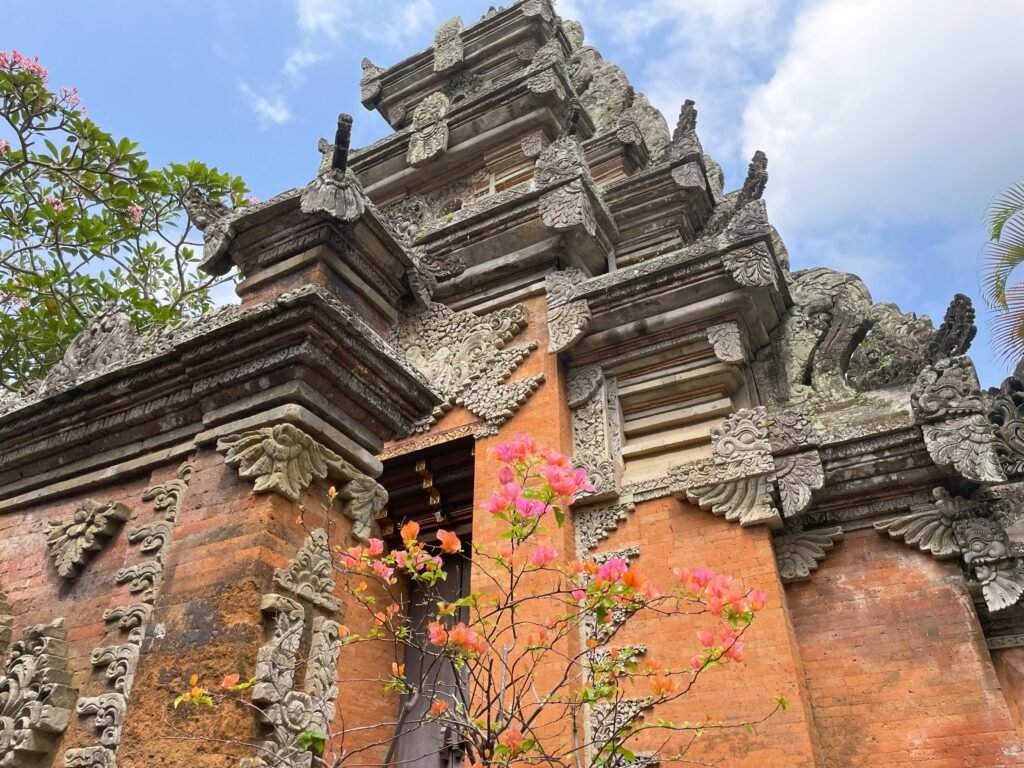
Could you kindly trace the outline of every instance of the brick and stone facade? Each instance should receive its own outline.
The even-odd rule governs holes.
[[[311,183],[237,212],[192,197],[188,213],[205,234],[204,268],[215,275],[238,269],[241,303],[171,329],[140,335],[116,312],[96,319],[43,381],[0,404],[0,766],[299,765],[270,758],[297,729],[345,723],[352,747],[374,741],[364,728],[394,719],[399,699],[379,691],[393,659],[369,645],[335,654],[339,622],[359,623],[324,563],[325,549],[389,529],[388,467],[462,441],[475,502],[489,495],[495,464],[488,448],[519,431],[572,455],[597,486],[553,535],[560,550],[586,556],[630,548],[646,574],[678,562],[729,572],[767,591],[769,607],[752,630],[749,658],[665,717],[754,719],[782,692],[793,705],[749,734],[710,739],[692,757],[721,765],[819,768],[914,765],[948,768],[1024,765],[1021,719],[1024,684],[1024,383],[1014,375],[997,390],[982,391],[967,353],[975,331],[969,299],[954,296],[942,324],[875,302],[859,277],[822,268],[793,272],[763,200],[768,160],[757,152],[740,189],[726,193],[720,167],[702,151],[694,103],[684,103],[674,132],[620,69],[584,43],[579,24],[558,18],[549,0],[522,0],[468,25],[455,18],[438,28],[435,46],[386,69],[364,60],[361,96],[395,131],[369,147],[350,151],[348,115],[310,157]],[[286,628],[305,627],[297,642],[320,650],[299,680],[261,677],[252,699],[264,712],[173,713],[168,704],[190,674],[259,670],[274,653],[295,653]],[[669,663],[685,664],[693,629],[683,617],[654,617],[632,626],[623,641],[646,644]],[[492,522],[478,515],[468,523],[476,540],[487,540]],[[245,744],[216,742],[225,733],[262,746],[263,764]],[[322,499],[333,484],[342,502],[327,513]],[[378,746],[360,758],[381,765],[386,751]]]

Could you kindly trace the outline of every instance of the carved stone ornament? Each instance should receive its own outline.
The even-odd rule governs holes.
[[[373,479],[363,473],[358,473],[340,488],[336,498],[340,501],[342,513],[352,522],[351,534],[356,540],[367,541],[373,533],[376,520],[388,503],[388,492]]]
[[[779,492],[783,515],[787,517],[794,517],[802,513],[810,506],[813,490],[820,490],[824,484],[824,469],[817,449],[804,452],[775,457],[776,473],[776,482]]]
[[[44,764],[44,757],[53,750],[69,724],[78,692],[71,687],[72,677],[68,669],[68,644],[63,619],[58,619],[48,624],[30,626],[23,631],[20,640],[11,645],[0,683],[0,767],[7,768]]]
[[[94,715],[94,727],[99,733],[99,739],[102,746],[115,749],[120,743],[121,732],[126,714],[127,702],[125,695],[117,692],[107,692],[95,697],[80,698],[77,705],[77,712],[81,715]]]
[[[318,144],[321,160],[316,178],[301,192],[300,209],[307,214],[323,213],[345,223],[353,223],[364,214],[367,204],[367,198],[355,176],[347,172],[347,163],[352,127],[352,116],[343,113],[339,115],[334,143],[328,143],[326,139],[321,139]]]
[[[1007,476],[1013,477],[1024,475],[1024,383],[1015,375],[1004,380],[998,391],[990,390],[993,397],[988,413],[988,419],[995,429],[998,438],[996,449],[1002,466]]]
[[[930,319],[926,317],[919,318],[913,313],[902,313],[896,305],[889,303],[873,305],[863,318],[870,328],[870,332],[854,350],[850,358],[848,379],[855,389],[865,391],[902,385],[912,382],[917,374],[928,361],[925,355],[934,337],[934,330]]]
[[[107,502],[102,504],[88,498],[67,518],[51,521],[47,525],[46,531],[48,552],[60,576],[67,579],[72,579],[78,576],[91,554],[100,550],[106,542],[131,515],[130,508],[119,502]]]
[[[114,751],[102,746],[90,746],[81,748],[73,748],[65,751],[64,762],[64,768],[117,768],[116,756]]]
[[[584,187],[583,178],[590,175],[582,149],[574,136],[566,134],[561,136],[545,148],[536,161],[534,178],[537,188],[556,187],[541,196],[538,203],[542,222],[556,231],[581,227],[592,236],[596,231],[596,222],[589,198]]]
[[[818,438],[807,410],[799,407],[775,409],[770,412],[768,420],[768,429],[771,451],[777,455],[804,449],[818,445]]]
[[[981,483],[997,483],[1006,481],[996,450],[996,439],[991,425],[983,415],[977,414],[951,419],[933,424],[926,424],[921,428],[929,455],[937,465],[953,469],[966,479]]]
[[[779,515],[771,500],[766,475],[755,477],[746,477],[718,484],[684,489],[688,500],[707,510],[732,522],[736,522],[745,527],[759,524],[778,525]]]
[[[378,67],[368,58],[363,58],[361,64],[360,93],[361,104],[368,109],[374,108],[380,96],[382,87],[380,81],[380,77],[384,70]]]
[[[430,212],[430,208],[422,196],[417,194],[411,194],[384,209],[382,213],[398,239],[407,244],[411,244],[416,236],[421,230]]]
[[[967,356],[939,360],[933,365],[926,366],[917,377],[911,390],[911,405],[916,419],[923,424],[972,414],[983,413],[985,406],[974,365]]]
[[[203,262],[207,264],[215,263],[226,251],[236,234],[232,225],[234,218],[233,211],[220,202],[208,198],[193,186],[183,197],[183,203],[190,221],[204,234]]]
[[[767,245],[762,242],[725,252],[722,256],[723,263],[737,283],[742,286],[756,287],[761,286],[777,286],[776,267],[773,257]]]
[[[444,154],[448,148],[449,129],[445,120],[449,106],[449,100],[443,93],[432,93],[424,98],[417,106],[413,113],[412,127],[407,154],[407,162],[414,167],[423,165]]]
[[[709,326],[706,330],[708,341],[714,350],[716,358],[724,363],[737,364],[746,362],[746,355],[742,338],[738,324],[733,321]]]
[[[339,623],[320,616],[312,617],[312,632],[302,689],[295,688],[295,670],[300,665],[299,652],[302,642],[305,613],[300,604],[286,597],[272,593],[263,596],[261,609],[272,625],[267,642],[258,650],[255,674],[256,680],[252,690],[252,702],[263,710],[268,740],[260,745],[260,757],[242,760],[244,766],[285,766],[289,768],[309,768],[312,755],[298,745],[298,735],[307,730],[326,731],[334,718],[337,690],[337,666],[341,643]]]
[[[548,274],[545,281],[547,295],[548,313],[547,317],[549,342],[547,350],[551,353],[558,353],[570,348],[585,335],[590,323],[591,313],[587,299],[577,299],[580,288],[587,278],[585,273],[576,268],[569,268],[565,270]]]
[[[960,553],[959,545],[954,534],[954,521],[968,515],[975,505],[959,497],[954,497],[944,488],[939,487],[933,490],[934,503],[913,505],[907,514],[884,519],[873,523],[877,530],[887,532],[891,538],[898,539],[940,558],[954,557]]]
[[[980,584],[987,607],[992,611],[1002,610],[1016,603],[1024,592],[1024,577],[1019,560],[1013,556],[1010,542],[1005,530],[1000,524],[990,518],[974,517],[954,522],[954,533],[965,564]]]
[[[326,610],[336,613],[343,613],[344,606],[334,595],[335,581],[331,578],[332,566],[328,537],[325,529],[315,529],[310,535],[297,555],[289,563],[287,569],[276,569],[273,578],[275,585]]]
[[[48,373],[41,386],[47,391],[63,389],[84,378],[90,377],[110,368],[115,368],[125,363],[135,335],[129,316],[125,313],[114,310],[106,310],[95,316],[83,330],[71,341],[62,358]]]
[[[604,505],[600,504],[574,509],[573,516],[577,545],[577,555],[583,557],[605,539],[635,510],[634,502],[623,502]]]
[[[785,583],[806,580],[826,556],[827,551],[833,549],[836,542],[842,539],[843,533],[841,526],[786,533],[773,537],[773,543],[780,576]]]
[[[621,430],[621,420],[615,391],[605,379],[600,367],[595,365],[578,369],[571,374],[568,381],[569,401],[572,409],[573,459],[577,466],[585,469],[595,490],[577,500],[577,506],[599,500],[617,492],[622,469],[621,452],[614,452],[613,447]]]
[[[462,33],[464,26],[462,18],[457,16],[444,22],[437,28],[434,38],[433,68],[434,72],[445,72],[462,63],[464,55],[464,48],[462,38]]]
[[[965,295],[958,293],[953,298],[948,306],[942,323],[936,331],[927,351],[927,359],[933,361],[965,355],[977,333],[975,322],[975,312],[971,299]]]
[[[0,592],[0,658],[6,655],[11,640],[13,627],[13,620],[12,609],[3,592]]]
[[[457,404],[462,404],[493,428],[500,426],[522,405],[544,380],[543,373],[517,380],[508,380],[536,347],[536,342],[505,347],[528,324],[525,306],[518,304],[481,316],[468,311],[455,312],[441,303],[430,303],[425,311],[403,315],[391,335],[392,343],[402,359],[421,373],[441,396],[442,404],[436,408],[429,420],[418,426],[422,432]]]
[[[766,154],[760,150],[756,150],[748,167],[747,174],[739,196],[741,205],[754,200],[759,200],[763,195],[768,179]]]
[[[238,468],[239,475],[244,478],[255,478],[254,492],[275,492],[295,502],[314,478],[325,479],[329,476],[344,480],[353,478],[359,472],[340,456],[315,440],[298,427],[289,423],[283,423],[221,438],[217,444],[217,451],[225,455],[225,464]]]

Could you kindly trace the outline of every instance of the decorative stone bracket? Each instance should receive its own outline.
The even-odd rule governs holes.
[[[46,530],[48,552],[56,567],[58,574],[65,579],[72,579],[78,576],[91,554],[101,550],[105,543],[131,515],[130,507],[118,502],[101,503],[88,499],[81,503],[73,513],[66,518],[48,522]]]
[[[569,268],[565,270],[548,274],[545,281],[548,308],[547,325],[549,339],[548,352],[558,353],[569,349],[586,334],[591,318],[591,311],[587,300],[578,298],[581,286],[588,278],[583,271],[576,268]]]
[[[573,457],[577,465],[587,470],[595,491],[576,502],[577,507],[614,497],[618,493],[623,467],[621,456],[622,430],[615,382],[606,380],[600,365],[594,364],[577,369],[569,375],[567,386],[567,400],[573,416]]]
[[[773,544],[780,577],[786,583],[808,579],[826,555],[843,536],[842,528],[838,526],[811,530],[793,530],[773,537]]]

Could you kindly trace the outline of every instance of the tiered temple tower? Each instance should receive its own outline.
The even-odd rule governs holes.
[[[355,745],[370,740],[362,728],[393,719],[400,701],[379,692],[392,660],[374,651],[335,652],[346,604],[328,569],[326,546],[392,533],[407,518],[484,542],[493,533],[474,509],[489,493],[496,466],[488,448],[520,431],[573,455],[597,486],[552,536],[561,551],[625,555],[651,575],[674,563],[724,570],[766,590],[769,606],[752,631],[749,659],[668,717],[757,718],[780,692],[794,705],[752,733],[713,739],[693,758],[744,767],[1024,766],[1020,714],[1024,683],[1024,385],[1016,376],[983,393],[967,352],[975,331],[969,299],[955,296],[941,325],[872,298],[860,278],[821,267],[791,273],[786,249],[765,212],[766,157],[756,152],[741,188],[725,193],[721,168],[702,151],[694,103],[683,104],[674,131],[620,70],[585,43],[580,24],[558,18],[548,0],[522,0],[466,26],[458,17],[439,26],[433,47],[385,69],[364,60],[360,95],[395,131],[369,147],[349,151],[350,117],[343,115],[310,184],[237,212],[192,196],[188,212],[205,234],[204,269],[215,275],[238,269],[241,303],[173,328],[139,335],[121,314],[97,318],[44,381],[0,405],[0,656],[0,766],[277,765],[236,743],[211,747],[211,718],[172,715],[167,705],[189,674],[257,669],[274,653],[296,653],[278,642],[286,628],[303,625],[303,643],[318,650],[304,675],[262,679],[253,694],[265,721],[237,712],[228,724],[234,737],[285,753],[288,739],[302,729],[344,723]],[[646,622],[620,641],[647,646],[670,663],[686,663],[693,628],[668,618]],[[400,764],[432,766],[458,757],[424,748],[444,734],[425,733],[399,747]],[[341,514],[323,510],[324,491],[339,488]],[[470,589],[472,571],[452,583]]]

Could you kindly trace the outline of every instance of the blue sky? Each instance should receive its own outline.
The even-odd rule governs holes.
[[[991,196],[1024,176],[1024,61],[1019,32],[1024,26],[1024,3],[1014,0],[807,0],[787,3],[764,0],[560,0],[559,13],[583,21],[588,41],[621,66],[673,123],[682,99],[696,99],[704,148],[725,167],[727,189],[740,186],[751,152],[763,148],[769,159],[768,211],[789,247],[794,269],[823,265],[861,274],[876,301],[892,301],[938,322],[951,295],[959,290],[975,298],[982,330],[972,352],[984,385],[997,385],[1004,374],[989,348],[986,313],[979,298],[978,259],[985,235],[981,217]],[[172,0],[163,2],[0,2],[0,49],[35,55],[50,69],[52,86],[77,86],[93,118],[106,130],[136,139],[155,164],[197,158],[243,176],[261,199],[309,180],[317,166],[316,140],[331,133],[338,111],[355,115],[354,144],[363,146],[388,132],[385,122],[358,104],[359,61],[367,55],[384,67],[430,45],[437,24],[457,14],[470,24],[486,12],[489,0],[298,0],[267,2]]]

